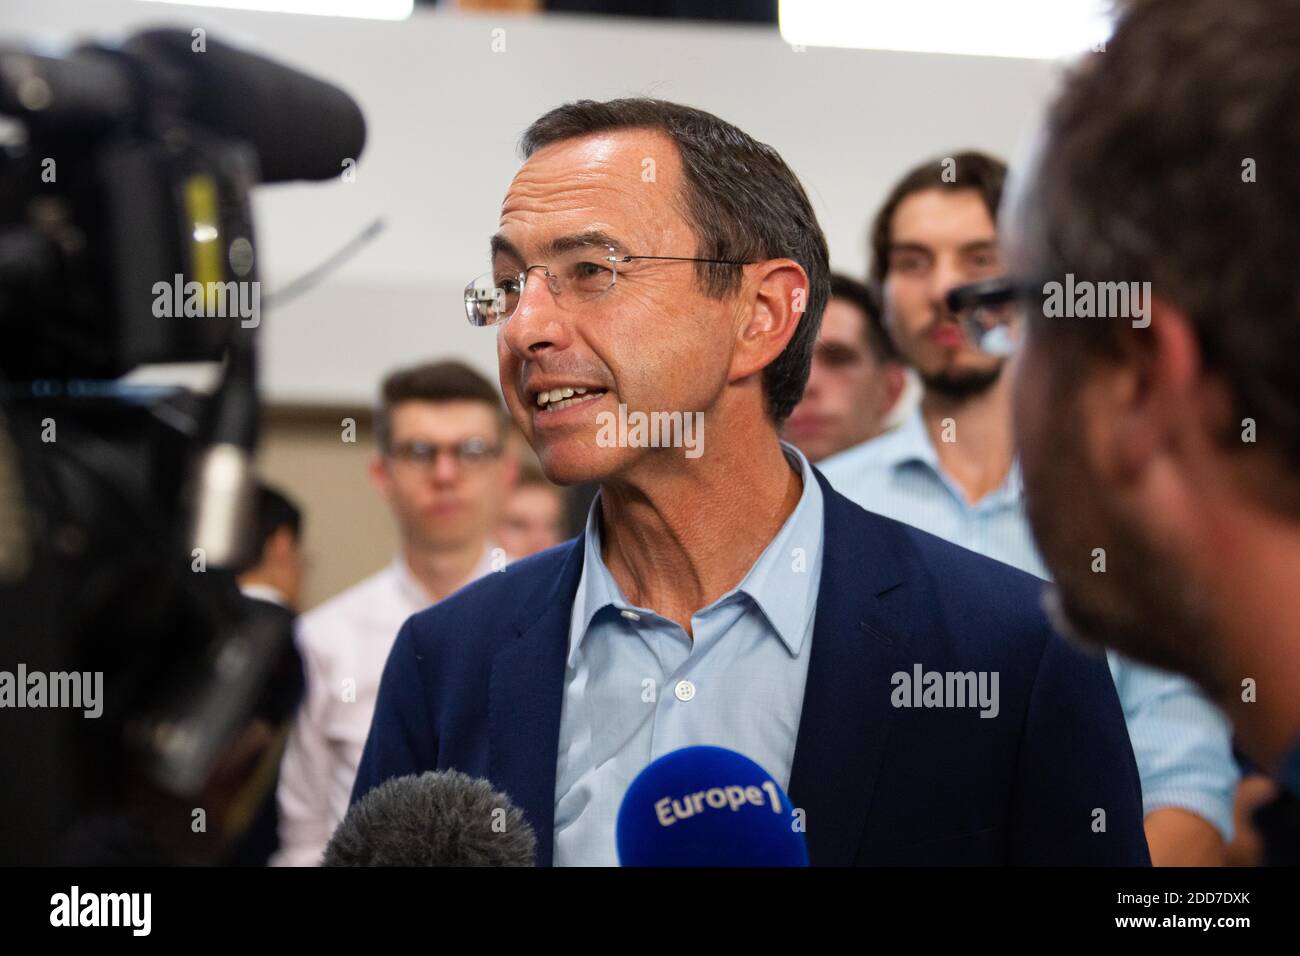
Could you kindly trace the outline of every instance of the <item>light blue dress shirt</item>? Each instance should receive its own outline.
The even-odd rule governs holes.
[[[788,788],[804,695],[821,571],[824,515],[822,491],[805,457],[794,447],[782,443],[791,467],[802,475],[803,489],[798,505],[737,586],[691,617],[694,640],[677,624],[627,601],[601,558],[600,496],[593,502],[586,525],[583,568],[573,603],[558,750],[554,829],[554,865],[618,865],[615,836],[618,808],[631,781],[652,761],[678,748],[711,744],[743,753],[765,768],[783,788]]]
[[[943,470],[919,408],[895,430],[821,461],[818,466],[836,490],[866,509],[901,521],[1047,580],[1049,576],[1034,543],[1023,505],[1023,488],[1019,462],[1014,464],[1003,484],[972,505],[967,503],[959,487]],[[1184,808],[1213,824],[1227,841],[1231,837],[1233,797],[1239,773],[1231,751],[1231,726],[1224,716],[1186,678],[1139,664],[1111,651],[1106,655],[1124,713],[1142,784],[1144,813],[1167,807]]]

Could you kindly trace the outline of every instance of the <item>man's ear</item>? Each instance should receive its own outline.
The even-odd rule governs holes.
[[[1149,324],[1144,328],[1125,328],[1120,335],[1121,360],[1097,359],[1103,373],[1093,378],[1082,399],[1087,405],[1093,448],[1103,454],[1098,463],[1104,468],[1108,462],[1118,478],[1131,478],[1147,467],[1155,456],[1181,451],[1189,427],[1200,427],[1204,382],[1202,353],[1193,326],[1184,312],[1163,300],[1152,297]]]
[[[384,500],[388,501],[391,497],[391,480],[384,457],[376,451],[370,458],[367,468],[367,475],[372,485]]]
[[[881,412],[881,416],[886,416],[895,408],[907,385],[907,372],[906,367],[901,361],[889,360],[880,364],[880,374],[884,377],[885,398]]]
[[[296,546],[296,538],[292,529],[289,525],[282,525],[273,531],[268,539],[264,554],[265,558],[281,560],[291,556]]]
[[[771,363],[782,352],[797,329],[807,307],[809,294],[809,279],[802,266],[790,259],[774,259],[753,266],[747,277],[747,284],[754,284],[753,304],[741,318],[737,333],[737,347],[733,356],[730,381],[735,381],[754,375]]]

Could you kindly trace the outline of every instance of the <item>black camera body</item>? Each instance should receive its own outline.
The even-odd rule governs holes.
[[[102,675],[103,711],[94,720],[68,710],[14,711],[0,729],[0,771],[12,785],[0,789],[0,862],[205,862],[203,842],[184,838],[223,752],[264,704],[278,660],[293,637],[286,619],[240,597],[234,574],[252,561],[253,458],[259,431],[255,347],[261,296],[249,194],[257,182],[328,178],[360,154],[365,132],[359,109],[341,90],[260,57],[177,30],[143,32],[117,48],[84,47],[61,59],[0,48],[0,111],[19,132],[0,149],[0,525],[10,530],[0,538],[0,671]],[[130,386],[119,378],[145,364],[219,361],[221,382],[210,394],[177,386]]]
[[[0,52],[0,69],[11,90],[0,108],[26,119],[27,140],[0,153],[0,334],[9,345],[0,354],[0,371],[9,381],[45,378],[112,378],[149,363],[220,360],[244,326],[223,322],[215,295],[204,297],[201,315],[174,314],[171,295],[160,310],[160,282],[216,284],[258,287],[250,194],[259,177],[256,151],[245,141],[210,130],[183,112],[174,85],[183,85],[183,75],[148,55],[149,43],[136,42],[137,54],[89,47],[60,62],[20,52]],[[102,91],[93,116],[83,96],[65,107],[58,98],[63,87],[73,87],[72,95],[99,80]]]

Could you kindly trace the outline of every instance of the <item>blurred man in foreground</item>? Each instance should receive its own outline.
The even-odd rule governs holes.
[[[1084,58],[1049,113],[1040,146],[1007,199],[1007,266],[1024,291],[1027,336],[1015,386],[1015,409],[1030,521],[1057,584],[1061,617],[1080,637],[1193,676],[1228,713],[1245,753],[1277,779],[1283,794],[1257,816],[1270,862],[1300,863],[1300,371],[1300,182],[1294,166],[1300,142],[1300,0],[1149,0],[1129,5],[1104,53]],[[1083,319],[1046,300],[1047,284],[1068,279],[1078,288],[1137,284],[1146,314],[1120,309]],[[1105,574],[1094,567],[1104,553]]]

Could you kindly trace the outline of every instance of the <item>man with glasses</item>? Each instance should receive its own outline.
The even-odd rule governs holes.
[[[713,115],[677,104],[639,98],[563,105],[535,121],[523,136],[524,163],[509,187],[490,246],[491,270],[465,287],[468,320],[494,329],[506,402],[551,481],[600,483],[582,537],[517,563],[407,621],[392,648],[353,800],[391,777],[451,768],[486,779],[510,796],[536,833],[538,864],[615,864],[616,819],[629,782],[652,760],[685,746],[716,745],[748,755],[790,792],[813,864],[1146,863],[1136,771],[1105,663],[1079,655],[1050,633],[1030,576],[864,511],[836,493],[778,430],[802,395],[830,282],[826,243],[803,188],[775,151]],[[613,442],[601,424],[616,415],[624,422],[703,420],[702,455],[664,440],[665,430],[629,428]],[[923,695],[936,674],[979,681],[992,695]]]
[[[376,451],[369,464],[369,478],[391,508],[399,530],[400,552],[389,566],[300,618],[297,639],[306,670],[307,690],[286,749],[278,792],[281,849],[272,862],[281,865],[315,865],[346,808],[374,708],[381,673],[394,639],[405,619],[498,566],[490,537],[500,503],[515,480],[516,464],[504,450],[506,419],[496,386],[462,363],[448,361],[395,371],[384,380],[375,419]]]
[[[1014,178],[1004,205],[1006,264],[1011,276],[1075,285],[1147,284],[1143,316],[1072,317],[1033,304],[1024,310],[1023,350],[1012,392],[1030,524],[1059,588],[1056,604],[1064,625],[1081,638],[1190,675],[1229,714],[1243,753],[1277,782],[1278,797],[1255,816],[1269,864],[1300,864],[1300,308],[1300,184],[1295,157],[1300,136],[1300,0],[1149,0],[1127,4],[1105,51],[1074,68],[1048,113],[1036,151]],[[1099,548],[1108,555],[1108,573],[1090,574],[1088,554]]]
[[[858,504],[1044,578],[1049,575],[1032,541],[1013,444],[1009,366],[1023,327],[1016,319],[1026,295],[1043,306],[1042,289],[1003,279],[995,219],[1006,170],[1000,159],[971,151],[919,165],[902,177],[882,206],[872,229],[872,278],[884,290],[885,324],[904,359],[915,369],[924,384],[920,405],[894,432],[827,459],[821,466],[834,487]],[[1232,829],[1232,799],[1237,777],[1227,721],[1185,678],[1147,668],[1112,653],[1108,659],[1124,711],[1141,778],[1147,839],[1155,865],[1222,865]]]

